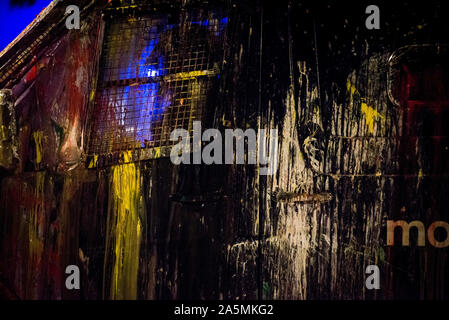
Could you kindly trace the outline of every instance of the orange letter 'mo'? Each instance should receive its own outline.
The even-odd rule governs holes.
[[[411,222],[410,224],[403,220],[394,221],[392,220],[387,220],[387,246],[394,246],[394,231],[397,226],[401,227],[402,231],[402,246],[410,246],[410,228],[415,227],[418,229],[418,246],[425,246],[425,228],[423,223],[417,220]]]

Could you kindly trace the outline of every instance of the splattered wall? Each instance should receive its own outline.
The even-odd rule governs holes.
[[[365,29],[366,3],[350,4],[279,1],[275,5],[266,1],[180,2],[81,1],[81,29],[67,30],[61,19],[63,8],[56,6],[34,30],[0,58],[0,168],[0,283],[2,295],[13,299],[165,299],[193,298],[210,299],[347,299],[448,298],[448,253],[443,226],[449,219],[448,185],[447,84],[447,8],[443,4],[381,3],[381,29]],[[278,129],[276,173],[262,176],[258,164],[174,164],[170,159],[170,131],[181,126],[191,134],[193,120],[201,121],[203,128],[230,129]],[[426,230],[411,231],[408,247],[400,233],[387,234],[388,221],[420,221]],[[81,290],[68,290],[65,285],[67,265],[77,265],[81,273]],[[377,265],[381,272],[380,291],[365,288],[366,266]]]

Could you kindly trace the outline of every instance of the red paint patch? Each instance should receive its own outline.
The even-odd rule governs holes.
[[[26,75],[25,78],[27,82],[31,82],[32,81],[36,78],[37,74],[37,67],[34,65],[31,69]]]

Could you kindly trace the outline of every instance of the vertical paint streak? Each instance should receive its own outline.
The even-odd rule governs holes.
[[[112,248],[114,255],[114,260],[112,272],[110,294],[112,299],[136,299],[137,295],[137,284],[142,225],[139,214],[143,211],[142,179],[139,168],[133,163],[127,163],[113,168],[112,179],[113,204],[110,210],[109,228],[111,228],[109,233],[114,238]],[[131,153],[125,153],[125,163],[131,161]]]
[[[44,250],[43,235],[44,214],[43,213],[45,173],[44,171],[36,172],[35,198],[35,202],[29,215],[28,228],[28,235],[29,245],[28,243],[29,252],[27,276],[28,285],[26,290],[30,290],[27,296],[32,297],[38,296],[36,287],[39,282],[40,271],[43,251]]]
[[[33,132],[33,136],[35,144],[36,150],[36,163],[39,164],[41,163],[42,159],[42,141],[43,131],[35,131],[37,132]]]

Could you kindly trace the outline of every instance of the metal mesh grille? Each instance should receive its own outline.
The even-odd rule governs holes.
[[[176,143],[169,140],[171,132],[177,128],[192,129],[192,120],[201,120],[211,82],[210,78],[218,75],[222,54],[223,40],[227,18],[219,17],[213,13],[192,15],[187,19],[185,15],[179,24],[169,24],[165,16],[130,18],[111,21],[107,26],[105,35],[101,70],[95,104],[92,131],[89,146],[89,154],[102,154],[139,148],[165,146]]]

